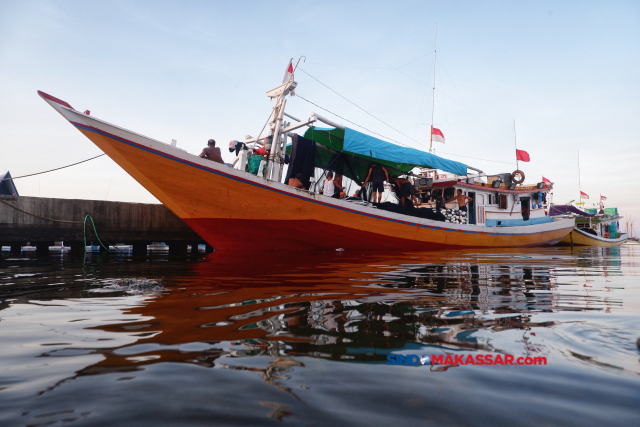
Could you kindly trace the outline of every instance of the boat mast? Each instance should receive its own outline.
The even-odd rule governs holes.
[[[282,146],[281,130],[284,128],[283,123],[283,119],[286,103],[286,95],[292,94],[297,84],[293,79],[294,77],[292,65],[292,58],[283,78],[282,85],[268,92],[267,95],[273,94],[275,97],[275,102],[272,115],[273,119],[270,124],[270,129],[269,138],[271,138],[271,146],[264,176],[270,180],[279,180],[281,173],[282,166],[281,161],[281,144]]]
[[[582,202],[582,198],[581,183],[581,179],[580,175],[581,175],[580,171],[579,156],[579,149],[578,152],[578,162],[579,180],[579,201]]]
[[[514,118],[514,143],[516,151],[516,170],[519,170],[518,156],[517,147],[517,142],[516,125],[516,121]]]
[[[433,125],[434,119],[435,97],[435,88],[436,78],[435,74],[436,70],[436,65],[437,43],[437,22],[436,25],[435,33],[434,50],[434,60],[433,79],[432,102],[432,115],[431,119],[430,138],[430,147],[429,152],[432,153],[432,147]]]

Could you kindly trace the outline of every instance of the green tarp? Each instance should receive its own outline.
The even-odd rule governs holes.
[[[367,156],[356,155],[349,153],[343,152],[344,136],[344,130],[336,129],[310,128],[305,132],[304,137],[313,140],[318,144],[322,146],[318,151],[319,159],[316,155],[316,166],[323,169],[328,166],[335,157],[340,153],[348,158],[353,171],[356,176],[354,178],[345,167],[342,174],[357,181],[364,181],[367,175],[371,162],[376,162],[388,167],[389,174],[401,174],[409,172],[415,166],[399,164],[387,161],[375,159]],[[338,160],[332,164],[330,168],[335,170],[337,166],[341,164],[340,157]],[[321,149],[325,147],[328,149]]]
[[[337,152],[342,152],[351,159],[358,158],[366,162],[351,162],[354,167],[356,173],[364,179],[370,163],[375,162],[402,173],[408,172],[415,167],[422,167],[438,169],[460,175],[466,175],[467,166],[461,163],[444,159],[434,155],[410,148],[402,147],[359,133],[351,129],[344,130],[329,128],[310,128],[305,132],[304,137],[312,140],[321,145]],[[345,132],[350,135],[350,146],[354,145],[354,135],[358,136],[358,147],[371,148],[368,155],[364,154],[368,150],[360,149],[352,151],[345,149]]]

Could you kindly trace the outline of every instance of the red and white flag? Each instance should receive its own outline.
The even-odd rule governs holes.
[[[438,142],[445,143],[445,139],[443,133],[438,129],[434,127],[432,127],[432,141]]]
[[[518,161],[529,162],[530,162],[530,158],[528,153],[525,151],[516,149],[516,156]]]
[[[288,67],[287,67],[283,77],[282,83],[284,84],[294,79],[293,71],[294,71],[292,64],[292,58],[289,62]]]
[[[545,183],[549,183],[549,184],[552,182],[543,176],[542,179],[542,181]]]
[[[583,199],[589,199],[589,196],[585,193],[581,191],[580,192],[580,198]]]
[[[606,197],[601,195],[600,198],[600,200],[607,200],[607,198]]]

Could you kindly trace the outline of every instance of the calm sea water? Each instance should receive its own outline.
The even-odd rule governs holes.
[[[178,257],[150,256],[146,258],[49,256],[39,258],[13,254],[0,257],[0,422],[1,426],[116,425],[292,425],[405,426],[409,425],[640,426],[640,245],[607,249],[545,249],[389,254],[334,252],[311,254],[213,254]],[[547,365],[390,365],[388,355],[421,355],[545,357]]]

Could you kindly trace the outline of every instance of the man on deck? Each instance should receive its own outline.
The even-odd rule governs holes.
[[[415,190],[412,183],[408,180],[394,175],[391,177],[391,181],[396,185],[397,191],[401,198],[401,204],[404,208],[406,199],[412,199],[415,207],[418,205],[418,201],[415,195]]]
[[[215,140],[211,139],[208,142],[208,147],[204,148],[202,152],[199,157],[203,158],[223,164],[224,162],[221,156],[220,148],[215,147]]]
[[[457,195],[450,199],[446,201],[447,203],[451,202],[455,200],[458,204],[458,209],[462,211],[467,211],[467,206],[468,202],[472,201],[473,199],[467,196],[462,194],[462,190],[458,188],[457,193]]]
[[[385,181],[389,182],[389,176],[387,171],[385,167],[376,163],[372,163],[367,176],[362,186],[364,188],[369,180],[371,180],[373,187],[373,200],[374,203],[380,203],[384,189],[384,183]]]
[[[289,179],[288,184],[288,185],[293,187],[296,188],[305,189],[303,184],[301,180],[302,180],[302,175],[303,174],[299,173],[294,177]]]

